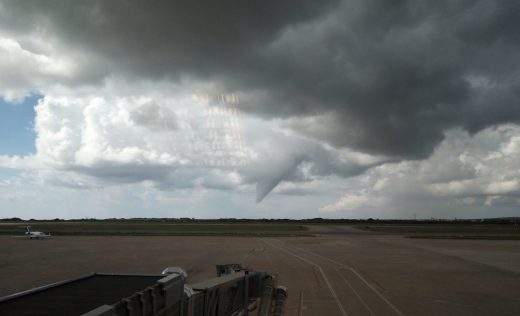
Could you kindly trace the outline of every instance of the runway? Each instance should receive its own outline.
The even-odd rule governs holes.
[[[385,297],[381,292],[355,269],[342,263],[337,261],[299,247],[289,245],[280,240],[265,240],[266,244],[306,263],[312,267],[318,269],[320,276],[324,282],[329,293],[336,303],[337,313],[342,316],[353,315],[398,315],[403,316],[403,313],[392,304],[389,298]],[[331,315],[335,314],[333,309],[324,306],[318,302],[305,301],[302,299],[299,306],[299,315]],[[301,297],[313,297],[305,293],[309,291],[302,290]]]
[[[32,241],[0,237],[0,296],[94,272],[135,273],[157,273],[169,266],[178,266],[187,270],[189,284],[214,277],[216,264],[239,263],[252,269],[269,271],[275,275],[278,283],[287,286],[289,295],[286,306],[286,315],[304,316],[391,315],[520,315],[520,272],[520,241],[421,240],[382,235],[349,233],[341,228],[330,228],[329,233],[313,237],[253,238],[245,237],[174,237],[60,236],[47,240]],[[339,230],[341,234],[332,233]]]

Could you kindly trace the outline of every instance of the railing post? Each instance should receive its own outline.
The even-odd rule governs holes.
[[[244,316],[248,316],[249,297],[249,271],[245,269],[244,282]]]

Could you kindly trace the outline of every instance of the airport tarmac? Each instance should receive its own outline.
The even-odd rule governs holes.
[[[328,232],[315,237],[255,238],[243,237],[132,237],[110,236],[60,236],[47,240],[28,240],[11,238],[7,236],[0,237],[0,296],[94,272],[139,273],[158,273],[168,266],[182,266],[189,274],[188,283],[215,277],[215,264],[238,263],[253,269],[267,270],[277,275],[278,281],[289,288],[286,315],[466,315],[520,315],[520,241],[466,240],[426,240],[360,233],[341,228],[327,227]]]

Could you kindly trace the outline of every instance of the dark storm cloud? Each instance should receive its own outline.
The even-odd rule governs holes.
[[[267,88],[275,91],[258,100],[258,106],[249,109],[267,115],[323,115],[315,120],[293,120],[290,126],[308,135],[326,140],[336,146],[348,146],[367,152],[406,158],[422,158],[428,156],[442,139],[445,130],[454,127],[462,127],[474,132],[491,125],[520,120],[520,66],[518,62],[520,38],[514,30],[520,26],[519,5],[511,2],[466,1],[455,4],[451,2],[386,2],[362,1],[362,3],[349,2],[322,22],[287,33],[270,52],[269,58],[276,61],[276,68],[267,77],[280,79]],[[281,81],[283,89],[275,88]]]
[[[92,67],[131,78],[138,77],[177,79],[185,77],[215,81],[231,91],[241,91],[246,96],[241,105],[243,110],[268,118],[281,117],[290,119],[288,125],[303,134],[326,141],[336,147],[349,147],[366,152],[407,159],[428,157],[449,128],[461,127],[473,133],[492,125],[520,121],[520,35],[520,4],[513,1],[360,1],[221,1],[202,4],[194,1],[171,2],[105,1],[74,2],[66,1],[4,1],[2,25],[8,29],[37,29],[56,38],[63,45],[70,45],[91,55],[96,62]]]
[[[45,3],[38,1],[5,1],[3,28],[26,29],[32,26],[58,37],[67,44],[97,55],[101,61],[109,66],[108,70],[140,76],[177,78],[183,75],[218,76],[223,72],[233,72],[248,71],[247,64],[252,58],[251,54],[273,39],[285,26],[319,16],[331,4],[332,0],[317,2],[308,0],[302,1],[252,1],[227,0],[206,2],[190,1],[93,1],[85,2],[53,1]]]

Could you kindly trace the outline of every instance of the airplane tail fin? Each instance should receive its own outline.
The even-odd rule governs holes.
[[[30,234],[31,233],[30,228],[30,226],[26,226],[26,228],[25,226],[26,230],[25,234]]]

